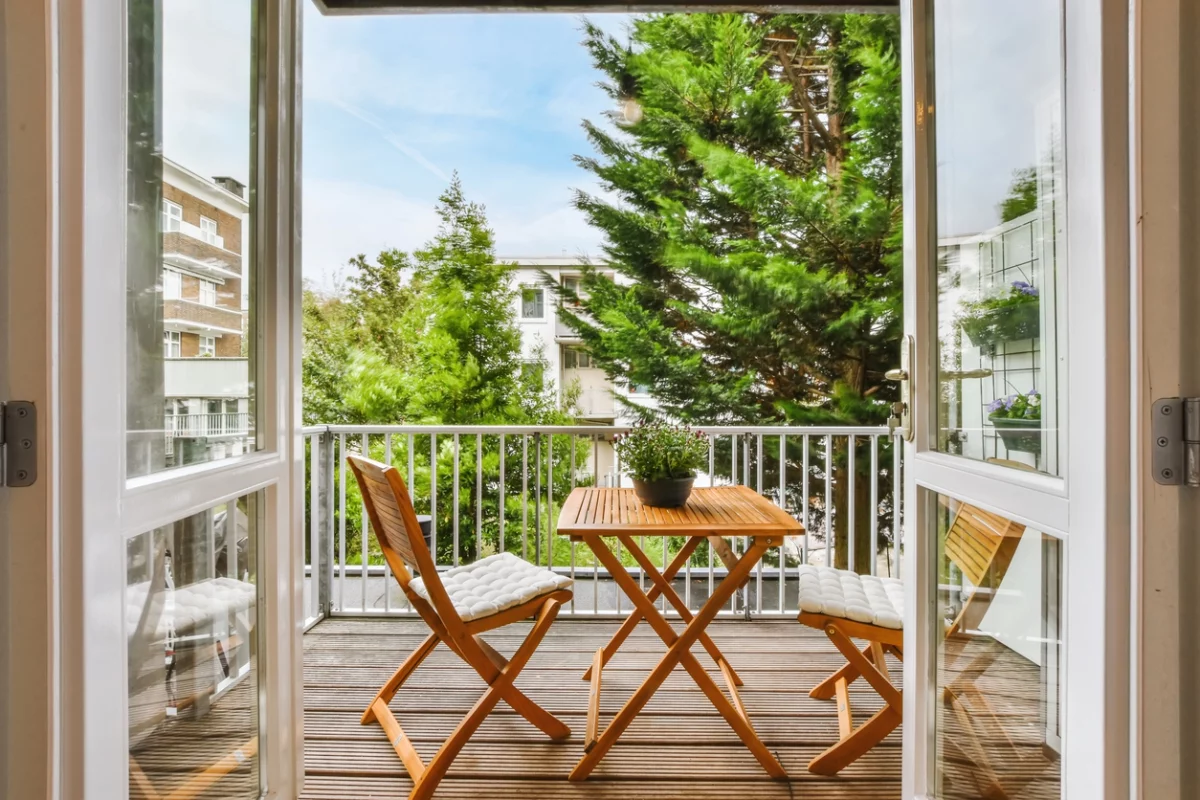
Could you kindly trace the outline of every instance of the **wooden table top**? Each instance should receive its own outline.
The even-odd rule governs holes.
[[[800,523],[768,499],[744,485],[694,489],[685,507],[670,509],[642,505],[632,488],[607,488],[581,487],[573,490],[562,507],[558,522],[558,533],[576,537],[585,535],[626,533],[667,536],[762,536],[801,535],[805,531]]]

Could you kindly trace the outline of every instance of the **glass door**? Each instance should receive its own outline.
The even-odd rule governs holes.
[[[1107,602],[1103,569],[1109,541],[1079,508],[1103,509],[1103,469],[1113,452],[1103,437],[1079,435],[1106,388],[1103,355],[1107,331],[1119,324],[1093,294],[1106,272],[1104,257],[1091,257],[1103,204],[1077,192],[1105,174],[1091,147],[1102,128],[1088,121],[1103,75],[1076,69],[1073,47],[1094,47],[1094,54],[1120,60],[1121,53],[1104,53],[1070,0],[1021,0],[1000,4],[979,0],[917,0],[905,24],[912,68],[906,93],[908,154],[906,324],[914,349],[907,379],[909,403],[906,492],[910,563],[906,644],[905,795],[951,800],[1088,797],[1094,778],[1072,753],[1105,753],[1086,708],[1110,702],[1102,686],[1068,678],[1070,664],[1098,656],[1068,612]],[[1077,352],[1099,330],[1093,353],[1077,364]]]
[[[125,0],[120,18],[81,15],[64,23],[64,38],[82,41],[78,93],[83,134],[78,215],[78,287],[67,340],[79,358],[80,524],[79,593],[64,611],[65,625],[81,620],[77,643],[85,658],[65,669],[64,684],[78,678],[84,712],[79,758],[63,758],[80,798],[259,797],[266,792],[296,793],[292,670],[297,669],[296,605],[290,587],[301,584],[291,538],[296,417],[290,386],[297,357],[293,305],[297,284],[292,247],[291,92],[297,6],[274,0]]]

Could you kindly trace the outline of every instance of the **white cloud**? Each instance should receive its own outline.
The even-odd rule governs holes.
[[[246,183],[249,176],[251,119],[250,88],[252,80],[251,58],[251,8],[242,0],[172,0],[162,5],[162,94],[163,154],[204,176],[229,175]]]
[[[394,190],[359,182],[310,180],[303,184],[302,260],[304,277],[323,289],[330,289],[345,275],[347,260],[361,253],[371,257],[388,248],[413,249],[428,240],[437,231],[438,219],[432,206],[425,202],[412,199]]]
[[[427,159],[417,150],[409,145],[387,127],[385,123],[377,117],[364,110],[338,100],[329,100],[330,103],[345,112],[365,123],[380,133],[384,140],[424,168],[443,181],[449,181],[451,177],[439,167]]]

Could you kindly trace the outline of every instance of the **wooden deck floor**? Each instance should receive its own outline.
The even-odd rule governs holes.
[[[618,622],[559,619],[518,681],[518,687],[573,728],[572,740],[554,744],[502,704],[458,757],[435,797],[480,800],[637,800],[659,798],[774,800],[892,800],[900,795],[901,746],[899,732],[833,779],[812,775],[805,768],[810,759],[838,738],[834,703],[809,699],[807,691],[844,662],[824,636],[790,621],[718,621],[709,631],[746,682],[741,694],[759,734],[789,772],[791,781],[771,781],[683,670],[677,670],[587,782],[571,783],[565,777],[581,755],[589,685],[580,679],[595,652],[617,628]],[[379,687],[427,632],[419,620],[335,619],[321,622],[305,636],[305,800],[405,797],[412,785],[378,725],[360,726],[358,717]],[[422,758],[428,760],[485,688],[477,676],[441,645],[391,704]],[[665,651],[662,643],[645,625],[640,627],[604,672],[601,724],[605,725]],[[485,637],[502,652],[510,655],[527,632],[527,625],[515,625]],[[881,701],[862,681],[850,688],[856,715],[874,713]],[[716,667],[698,647],[697,656],[716,675]],[[899,681],[900,665],[893,662],[893,680]]]

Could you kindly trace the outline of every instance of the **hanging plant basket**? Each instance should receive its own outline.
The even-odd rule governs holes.
[[[962,319],[961,327],[973,346],[981,348],[992,347],[999,343],[1037,338],[1040,332],[1040,319],[1039,302],[1033,301],[990,309],[981,309]]]
[[[989,420],[1009,451],[1023,452],[1040,455],[1042,450],[1042,427],[1040,419],[1026,419],[989,416]]]

